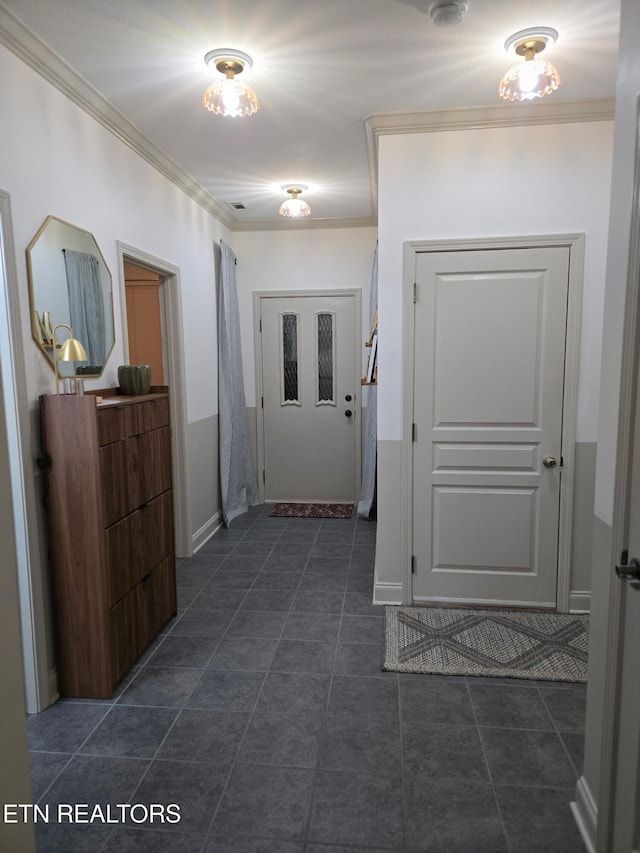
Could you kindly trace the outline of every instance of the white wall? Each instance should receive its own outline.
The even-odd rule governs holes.
[[[27,279],[24,249],[49,213],[93,233],[114,278],[116,344],[102,378],[86,384],[100,387],[117,383],[117,366],[123,362],[123,341],[119,326],[121,312],[116,245],[117,240],[160,258],[180,268],[185,336],[188,421],[196,420],[217,413],[215,335],[210,334],[215,321],[213,242],[229,236],[226,229],[204,210],[114,136],[2,46],[0,50],[0,76],[12,84],[0,88],[0,113],[3,117],[3,131],[0,137],[0,185],[11,194],[18,266],[24,309],[21,316],[26,340],[30,338]],[[36,347],[26,346],[30,398],[53,391],[53,373]]]
[[[180,269],[182,318],[184,326],[187,424],[213,418],[217,413],[217,369],[216,316],[213,246],[221,238],[230,239],[226,228],[137,154],[4,47],[0,47],[0,79],[11,83],[0,87],[0,113],[3,122],[0,137],[0,188],[11,195],[12,212],[15,247],[28,400],[32,414],[32,435],[25,438],[26,476],[38,477],[34,462],[40,447],[37,412],[39,395],[54,392],[54,373],[31,337],[25,248],[49,213],[92,233],[114,278],[114,310],[116,342],[102,378],[86,381],[87,388],[117,385],[117,366],[124,361],[120,303],[124,284],[118,281],[117,241],[161,259]],[[39,530],[39,546],[31,555],[35,584],[46,588],[47,564],[42,507],[34,501],[28,523]],[[214,491],[192,478],[210,478],[218,467],[204,459],[191,473],[187,497],[209,494],[214,502]],[[212,505],[206,512],[213,518],[220,507]],[[53,655],[48,649],[49,666]]]
[[[376,600],[400,602],[404,572],[401,550],[404,530],[401,508],[404,487],[401,481],[403,406],[403,245],[406,241],[574,233],[585,233],[585,266],[577,428],[577,442],[594,443],[597,437],[599,376],[612,150],[613,122],[594,122],[381,136],[379,143],[379,302],[380,320],[378,414],[379,463],[378,494],[378,547],[376,563]],[[579,530],[585,522],[579,519],[575,528]],[[581,579],[573,589],[584,589]]]
[[[368,315],[370,286],[377,228],[358,228],[297,229],[255,232],[235,232],[231,241],[238,260],[236,272],[240,313],[246,397],[247,407],[255,407],[255,382],[253,300],[253,291],[288,290],[338,289],[362,288],[363,342],[369,335]]]

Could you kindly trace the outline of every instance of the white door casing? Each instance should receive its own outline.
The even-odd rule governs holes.
[[[566,391],[563,405],[569,255],[577,278],[582,240],[578,234],[548,238],[439,244],[409,244],[405,264],[413,267],[417,301],[408,305],[409,354],[405,364],[406,415],[408,420],[407,510],[408,540],[416,574],[407,578],[405,600],[555,607],[558,588],[558,609],[568,609],[568,562],[579,317],[579,292],[569,302]],[[558,459],[558,467],[549,470],[541,464],[546,455]],[[569,474],[565,495],[561,501],[560,478]],[[415,441],[410,441],[411,424],[415,423]],[[558,556],[563,568],[558,584]],[[558,540],[560,514],[564,525]]]
[[[637,581],[620,580],[620,612],[619,639],[621,652],[620,669],[615,716],[616,748],[615,767],[612,780],[614,784],[614,802],[611,826],[613,837],[611,850],[617,853],[640,853],[640,573]],[[631,466],[626,543],[624,562],[640,561],[640,383],[636,366],[635,395],[636,399]],[[640,356],[640,336],[636,344]]]
[[[258,451],[259,479],[264,501],[356,502],[360,482],[360,291],[319,291],[313,292],[255,293],[258,337],[256,344],[258,411]]]

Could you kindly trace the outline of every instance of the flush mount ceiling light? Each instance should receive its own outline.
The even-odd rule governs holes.
[[[507,51],[513,46],[517,55],[524,56],[524,61],[516,64],[503,77],[499,86],[499,96],[506,100],[515,101],[531,100],[551,93],[560,87],[560,77],[557,70],[549,62],[538,57],[548,44],[554,44],[559,34],[555,29],[543,27],[522,30],[509,37],[504,44]]]
[[[236,75],[240,74],[246,67],[250,69],[253,64],[251,57],[247,54],[240,51],[225,49],[216,49],[208,52],[204,58],[208,66],[215,62],[215,68],[225,77],[211,84],[205,92],[202,101],[202,106],[215,114],[233,117],[240,117],[252,115],[260,108],[255,92],[247,85],[236,79]]]
[[[298,198],[299,194],[308,189],[307,185],[299,184],[294,185],[283,185],[282,189],[291,195],[291,198],[282,203],[279,209],[279,214],[288,217],[302,217],[309,216],[311,212],[310,207],[306,201]]]

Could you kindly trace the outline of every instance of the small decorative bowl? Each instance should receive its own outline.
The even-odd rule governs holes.
[[[122,393],[126,395],[141,395],[149,393],[151,385],[151,369],[149,365],[122,365],[118,367],[118,381]]]

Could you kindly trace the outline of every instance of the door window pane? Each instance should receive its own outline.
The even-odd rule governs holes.
[[[282,314],[282,340],[283,362],[283,402],[298,402],[298,361],[297,314]]]
[[[318,313],[317,318],[317,353],[318,375],[318,402],[334,402],[334,350],[333,313]]]

